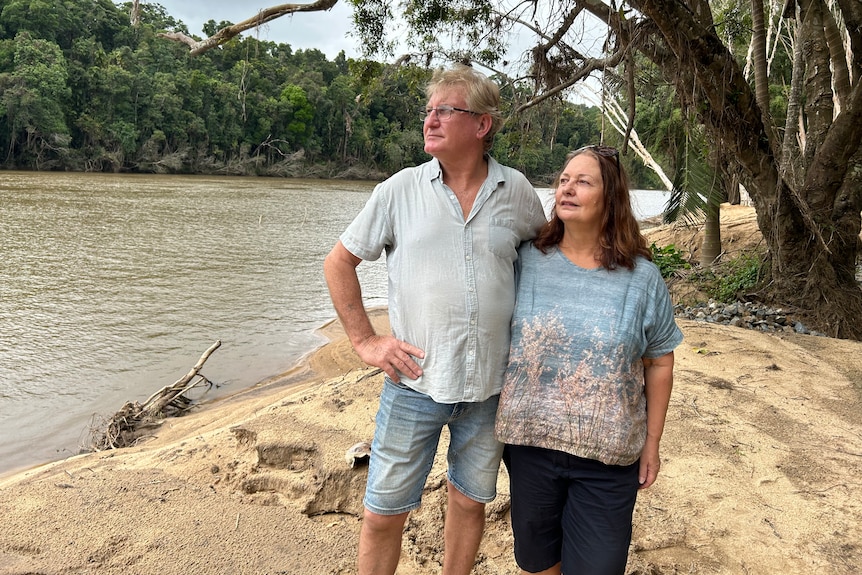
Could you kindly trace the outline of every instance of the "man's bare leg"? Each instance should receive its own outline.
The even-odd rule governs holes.
[[[400,556],[403,529],[408,513],[393,515],[380,515],[365,509],[359,539],[358,564],[358,575],[393,575],[396,570]]]
[[[445,544],[444,557],[443,575],[469,575],[474,565],[476,557],[483,533],[485,521],[485,505],[469,498],[455,488],[452,484],[448,482],[448,504],[444,529],[444,540]]]

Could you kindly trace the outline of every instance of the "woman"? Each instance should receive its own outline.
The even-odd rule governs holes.
[[[535,240],[521,245],[518,262],[519,285],[513,319],[511,353],[496,422],[497,437],[505,444],[504,459],[510,475],[515,557],[524,573],[605,575],[624,574],[631,534],[631,520],[638,490],[652,486],[660,467],[659,446],[672,387],[674,354],[683,336],[674,321],[670,297],[630,206],[627,178],[614,148],[590,146],[570,153],[557,180],[552,218]]]

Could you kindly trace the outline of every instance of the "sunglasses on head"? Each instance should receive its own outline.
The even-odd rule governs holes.
[[[590,151],[600,156],[612,158],[614,159],[617,167],[618,175],[621,179],[621,169],[618,149],[610,146],[598,145],[588,145],[574,151],[574,154],[578,154],[584,151]]]

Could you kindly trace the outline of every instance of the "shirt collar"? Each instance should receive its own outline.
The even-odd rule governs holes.
[[[488,162],[488,176],[486,181],[496,182],[499,184],[504,183],[506,179],[501,166],[494,158],[485,153],[485,158]],[[438,159],[433,157],[426,165],[426,175],[429,180],[442,179],[442,169]]]

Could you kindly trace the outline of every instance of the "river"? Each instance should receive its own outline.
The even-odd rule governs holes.
[[[335,316],[322,275],[322,260],[343,229],[363,206],[374,185],[369,182],[228,177],[0,172],[0,473],[77,454],[89,438],[90,426],[115,413],[126,401],[141,401],[185,375],[216,339],[223,342],[201,371],[218,386],[198,399],[211,399],[247,388],[291,368],[305,354],[324,342],[315,330]],[[387,305],[385,271],[383,260],[358,267],[367,306]],[[667,196],[665,192],[635,192],[633,202],[640,219],[660,213]]]

